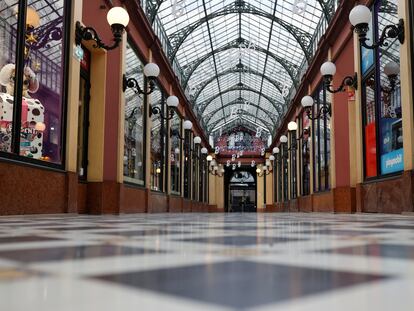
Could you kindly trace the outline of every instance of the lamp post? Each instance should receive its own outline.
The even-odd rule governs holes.
[[[325,119],[328,115],[331,116],[331,108],[330,104],[324,102],[315,116],[314,113],[313,108],[315,104],[314,100],[311,96],[307,95],[302,98],[301,102],[302,106],[307,114],[307,115],[310,120],[314,120],[320,118],[322,115]]]
[[[336,71],[336,67],[334,63],[327,61],[329,62],[325,62],[320,68],[320,71],[324,79],[324,86],[327,91],[331,93],[335,93],[342,92],[346,90],[345,86],[352,87],[357,90],[357,84],[358,82],[357,77],[357,73],[354,74],[354,76],[346,76],[343,80],[341,84],[338,88],[334,89],[332,85],[333,76],[335,75]]]
[[[400,71],[400,65],[395,62],[391,61],[384,66],[384,72],[388,78],[389,82],[390,82],[389,87],[385,88],[381,87],[383,92],[388,94],[392,93],[395,89],[396,85],[399,83],[398,79],[398,75]]]
[[[349,15],[349,19],[351,23],[354,27],[354,30],[359,36],[360,45],[368,49],[377,49],[380,47],[388,46],[389,44],[385,39],[393,39],[397,38],[402,45],[405,39],[404,20],[400,18],[398,24],[390,25],[385,26],[379,39],[375,44],[369,45],[367,43],[367,34],[369,30],[369,24],[372,20],[372,15],[371,10],[367,7],[363,5],[356,5],[351,11]]]
[[[79,21],[76,22],[75,39],[76,44],[80,45],[82,41],[95,41],[94,48],[101,48],[107,50],[112,50],[116,48],[120,45],[124,31],[129,22],[129,14],[124,8],[120,7],[113,7],[108,11],[107,18],[108,24],[110,25],[113,35],[113,39],[114,43],[111,45],[107,45],[103,43],[95,29],[91,27],[83,27]]]
[[[138,82],[135,78],[127,78],[124,74],[123,77],[123,82],[122,87],[124,93],[128,88],[129,88],[133,89],[136,94],[139,94],[148,95],[154,92],[155,88],[155,82],[160,73],[160,70],[157,64],[153,63],[149,63],[144,66],[144,74],[147,78],[149,82],[148,91],[146,91],[142,88],[140,86]]]
[[[161,107],[153,107],[149,110],[149,114],[150,116],[159,114],[161,119],[164,120],[170,120],[174,117],[174,113],[175,111],[178,107],[179,103],[179,99],[175,96],[169,96],[166,101],[167,110],[167,114],[165,115],[162,111]]]

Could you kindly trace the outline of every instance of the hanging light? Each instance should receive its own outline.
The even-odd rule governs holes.
[[[320,69],[321,74],[324,78],[324,86],[327,91],[331,93],[335,93],[342,92],[346,90],[346,86],[351,87],[352,87],[357,90],[357,74],[355,73],[353,77],[350,76],[346,76],[343,80],[341,84],[337,89],[333,89],[332,83],[333,79],[333,75],[334,76],[336,72],[336,68],[335,64],[329,61],[323,63]]]
[[[296,131],[298,127],[297,123],[295,121],[291,121],[290,123],[289,121],[288,127],[288,131]]]
[[[279,140],[282,144],[285,143],[287,143],[288,139],[286,135],[282,135]]]
[[[149,95],[155,91],[155,86],[156,88],[155,82],[160,73],[160,70],[157,64],[153,63],[149,63],[144,66],[144,71],[143,69],[144,74],[148,79],[149,80],[148,91],[146,91],[141,87],[140,86],[138,82],[135,78],[127,78],[125,74],[123,76],[123,81],[122,88],[124,93],[128,88],[135,90],[133,91],[138,94]],[[150,109],[150,113],[152,113],[151,111]]]

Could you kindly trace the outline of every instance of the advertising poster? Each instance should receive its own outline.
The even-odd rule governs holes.
[[[373,122],[365,126],[365,141],[366,155],[365,159],[366,175],[367,178],[377,176],[377,172],[376,149],[376,131],[375,122]]]
[[[365,75],[369,69],[373,66],[374,62],[374,50],[368,49],[361,47],[361,67],[362,75]],[[367,34],[367,44],[371,45],[373,41],[372,20],[369,24],[369,30]]]
[[[404,169],[403,149],[402,138],[402,123],[401,119],[393,118],[383,118],[381,121],[381,140],[382,138],[381,147],[381,174],[388,174],[401,171]]]

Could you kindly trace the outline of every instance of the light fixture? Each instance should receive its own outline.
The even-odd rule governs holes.
[[[138,81],[134,78],[127,78],[124,74],[123,77],[123,83],[122,87],[124,92],[129,88],[133,89],[136,94],[139,94],[148,95],[154,92],[155,88],[155,82],[160,72],[160,70],[157,64],[153,63],[149,63],[144,66],[144,74],[148,79],[149,84],[148,87],[148,91],[144,91],[139,85]]]
[[[274,147],[273,150],[273,154],[279,154],[280,150],[278,147]]]
[[[398,83],[398,76],[400,72],[400,68],[399,64],[393,61],[388,62],[384,67],[384,72],[385,74],[388,78],[390,83],[389,87],[385,88],[381,88],[384,93],[392,93],[395,89],[395,88]]]
[[[112,7],[108,12],[107,16],[107,20],[111,28],[114,37],[113,39],[114,43],[110,46],[104,44],[100,38],[97,32],[94,28],[90,27],[83,27],[79,21],[76,22],[75,40],[76,45],[80,45],[83,40],[88,41],[92,40],[95,41],[94,48],[102,48],[106,50],[112,50],[116,48],[120,45],[124,31],[129,22],[129,14],[124,8],[120,7]]]
[[[174,117],[174,113],[177,108],[179,104],[179,99],[175,96],[169,96],[166,101],[167,107],[167,115],[164,115],[160,106],[155,106],[150,108],[149,114],[150,116],[159,114],[161,119],[164,120],[170,120]]]
[[[209,163],[210,162],[213,160],[213,157],[210,155],[208,155],[206,159]]]
[[[271,171],[266,165],[262,165],[262,169],[258,168],[257,167],[256,172],[259,177],[264,177],[262,176],[268,175],[272,172]]]
[[[176,154],[180,154],[180,147],[179,149],[178,147],[174,149],[174,153]]]
[[[288,127],[288,131],[296,131],[298,127],[297,123],[295,121],[291,121],[290,123],[289,121]]]
[[[185,141],[185,137],[181,136],[180,132],[181,131],[177,130],[170,129],[170,136],[175,136],[182,141]],[[186,120],[185,122],[184,120],[183,126],[185,131],[191,131],[191,130],[193,126],[192,122],[188,120]]]
[[[186,120],[185,122],[184,120],[183,128],[184,126],[184,130],[191,130],[193,126],[192,122],[188,120]]]
[[[161,168],[156,168],[156,173],[159,174],[161,173]]]
[[[279,140],[281,144],[287,143],[288,139],[286,135],[282,135]]]
[[[194,137],[193,141],[195,145],[201,144],[201,137],[197,136],[195,137]]]
[[[225,170],[221,164],[219,165],[216,164],[218,163],[214,160],[212,160],[209,167],[209,173],[214,176],[223,177]],[[214,165],[211,164],[215,163],[214,164]]]
[[[275,156],[274,155],[270,155],[269,158],[270,161],[274,161],[275,160]]]
[[[317,116],[314,116],[313,109],[314,103],[315,105],[314,100],[311,96],[307,95],[302,98],[301,102],[302,106],[305,110],[309,119],[312,120],[320,118],[322,116],[326,117],[331,115],[331,108],[329,103],[322,103],[322,105],[316,115]]]
[[[369,24],[372,20],[372,14],[370,10],[367,6],[361,5],[356,5],[351,11],[349,15],[349,19],[354,28],[355,31],[359,36],[360,45],[368,49],[376,49],[380,47],[389,45],[390,44],[384,41],[389,38],[392,39],[398,38],[399,42],[403,45],[405,38],[404,23],[404,19],[399,19],[398,24],[385,26],[379,39],[375,44],[369,45],[367,43],[368,39],[367,34],[369,30]]]
[[[206,154],[208,153],[208,149],[204,147],[201,149],[201,154],[205,155]]]
[[[329,61],[324,63],[323,63],[321,67],[320,66],[320,71],[324,79],[324,85],[326,90],[331,93],[335,93],[342,92],[346,90],[345,86],[352,87],[357,90],[357,84],[358,82],[357,77],[357,73],[355,73],[353,77],[351,76],[346,76],[343,80],[340,86],[336,89],[333,88],[332,84],[333,76],[334,76],[336,72],[336,68],[335,64]]]

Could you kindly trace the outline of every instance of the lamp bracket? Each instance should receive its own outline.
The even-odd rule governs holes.
[[[91,41],[91,40],[95,41],[94,48],[100,48],[104,49],[108,51],[117,48],[120,44],[122,40],[122,36],[125,28],[122,24],[113,24],[111,27],[114,37],[113,39],[114,43],[110,46],[103,43],[95,29],[91,27],[85,27],[78,21],[76,22],[75,39],[75,44],[80,45],[82,41]]]
[[[385,41],[388,39],[393,39],[397,38],[402,45],[405,40],[404,20],[400,18],[398,24],[392,25],[388,25],[384,28],[380,37],[377,43],[370,45],[366,44],[367,39],[366,35],[369,29],[367,24],[363,24],[355,26],[355,30],[359,35],[360,45],[368,49],[376,49],[380,47],[388,47],[390,43]]]

